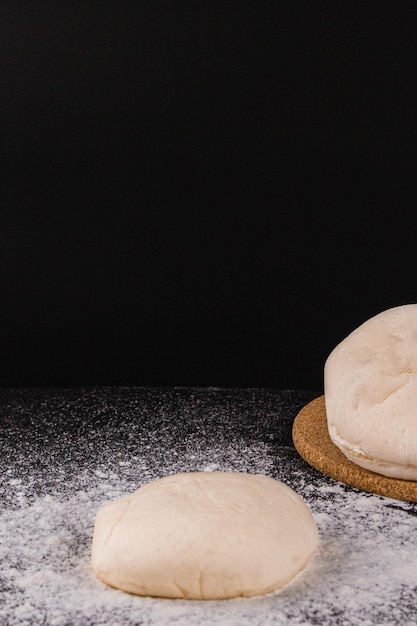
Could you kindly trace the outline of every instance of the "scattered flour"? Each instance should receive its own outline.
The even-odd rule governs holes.
[[[220,625],[225,626],[333,626],[415,625],[417,605],[417,507],[413,504],[385,498],[354,490],[317,473],[299,458],[292,446],[279,443],[289,437],[281,432],[291,397],[273,392],[260,391],[246,392],[206,390],[202,392],[100,389],[43,394],[39,392],[11,393],[4,399],[3,422],[10,425],[0,463],[0,625],[5,626],[69,626],[75,624],[90,626]],[[286,482],[306,500],[317,522],[320,539],[319,549],[307,568],[290,585],[270,595],[255,598],[205,602],[144,598],[127,594],[100,583],[90,571],[90,549],[96,511],[104,503],[130,493],[143,484],[164,475],[185,471],[218,471],[260,472]],[[23,419],[26,429],[24,437],[8,417],[9,410]],[[72,419],[71,430],[61,426]]]
[[[288,481],[309,503],[319,528],[321,546],[308,568],[289,586],[269,596],[220,602],[199,602],[135,597],[110,588],[96,580],[89,567],[90,547],[96,511],[103,502],[123,496],[152,478],[148,466],[135,464],[135,473],[142,478],[135,483],[132,473],[117,474],[105,466],[83,472],[63,489],[33,498],[18,479],[9,479],[9,487],[14,487],[17,505],[2,511],[0,519],[0,558],[4,601],[0,607],[0,623],[12,626],[23,626],[36,623],[64,626],[75,623],[112,625],[121,624],[240,624],[334,624],[350,626],[357,624],[412,624],[410,609],[417,587],[417,520],[411,505],[351,490],[331,480],[308,482],[302,472],[295,471]],[[240,469],[235,466],[236,449],[208,450],[194,469],[204,471]],[[272,461],[267,449],[258,445],[246,449],[245,463],[249,470],[271,475]],[[134,466],[128,460],[119,464],[122,469]],[[189,459],[182,460],[189,468]]]

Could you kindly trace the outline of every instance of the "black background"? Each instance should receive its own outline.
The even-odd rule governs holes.
[[[132,385],[202,385],[321,389],[323,364],[330,350],[355,327],[384,308],[417,301],[416,202],[416,13],[413,2],[275,2],[218,3],[177,1],[23,2],[0,2],[1,132],[0,240],[1,244],[0,381],[1,386]]]

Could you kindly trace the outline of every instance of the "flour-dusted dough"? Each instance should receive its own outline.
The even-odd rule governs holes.
[[[417,480],[417,303],[392,308],[371,318],[354,331],[335,348],[326,361],[324,371],[324,391],[329,434],[332,440],[350,460],[360,466],[386,476],[402,479]]]
[[[112,586],[134,594],[175,598],[204,599],[222,599],[263,594],[283,586],[296,576],[306,565],[315,550],[318,540],[317,528],[310,510],[299,495],[282,482],[260,475],[229,472],[192,472],[171,475],[146,484],[131,495],[104,505],[98,512],[93,537],[91,563],[93,571],[100,580]]]

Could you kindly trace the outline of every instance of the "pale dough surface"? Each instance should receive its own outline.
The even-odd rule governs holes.
[[[147,484],[132,494],[104,505],[97,513],[92,546],[91,565],[96,577],[109,585],[135,594],[175,598],[206,599],[220,599],[264,594],[284,586],[304,568],[312,556],[318,543],[317,527],[308,506],[296,492],[282,482],[261,475],[232,472],[192,472],[170,475]]]
[[[411,480],[417,480],[417,303],[389,309],[366,321],[341,342],[328,357],[324,370],[324,390],[329,434],[332,440],[350,460],[360,466],[389,477]]]

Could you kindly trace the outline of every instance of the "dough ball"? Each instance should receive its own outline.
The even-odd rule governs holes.
[[[354,331],[336,347],[327,359],[324,370],[324,391],[329,434],[332,440],[349,459],[360,466],[386,476],[402,479],[417,480],[417,303],[389,309],[371,318]]]
[[[266,476],[227,472],[198,472],[171,475],[146,484],[132,494],[103,506],[98,512],[93,537],[91,566],[97,577],[109,585],[134,594],[175,598],[204,599],[222,599],[263,594],[283,586],[296,576],[306,565],[316,548],[318,537],[316,526],[311,512],[301,497],[289,487],[280,482]]]

